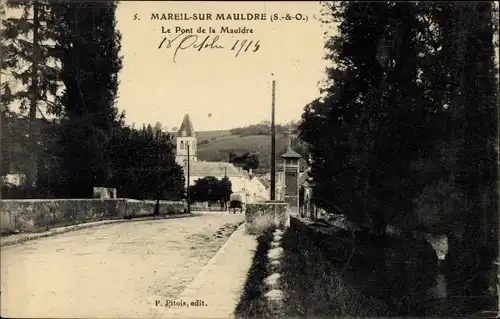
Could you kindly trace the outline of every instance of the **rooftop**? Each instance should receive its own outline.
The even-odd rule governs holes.
[[[245,175],[236,167],[232,164],[227,162],[216,162],[198,161],[194,161],[190,163],[190,175],[205,176],[224,177],[225,175],[230,176],[234,176],[245,177]]]
[[[264,186],[264,187],[268,188],[270,187],[270,183],[269,182],[266,178],[262,177],[258,177],[258,178],[260,181]]]
[[[195,132],[192,123],[190,119],[189,114],[185,114],[182,123],[178,132],[177,131],[177,136],[180,137],[195,137]]]
[[[286,152],[280,156],[282,157],[280,158],[296,159],[300,159],[301,157],[302,156],[293,150],[294,149],[288,148]]]

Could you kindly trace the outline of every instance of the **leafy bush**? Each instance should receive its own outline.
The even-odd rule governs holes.
[[[229,197],[232,192],[232,187],[231,182],[226,176],[220,180],[212,176],[206,176],[208,177],[201,178],[195,181],[195,184],[190,186],[189,190],[190,192],[190,199],[192,203],[199,202],[225,202],[229,201]]]

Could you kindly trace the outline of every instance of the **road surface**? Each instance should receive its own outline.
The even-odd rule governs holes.
[[[113,224],[86,229],[27,242],[19,245],[7,246],[1,249],[1,317],[79,317],[108,318],[113,317],[130,318],[151,317],[151,304],[158,300],[175,299],[203,268],[227,239],[229,235],[243,219],[244,215],[216,214],[207,214],[202,216],[187,218],[143,221]]]

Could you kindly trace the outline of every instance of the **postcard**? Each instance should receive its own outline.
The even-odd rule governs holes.
[[[230,1],[104,1],[0,0],[0,180],[1,318],[255,318],[360,317],[499,317],[500,303],[498,212],[499,137],[498,96],[498,2]]]

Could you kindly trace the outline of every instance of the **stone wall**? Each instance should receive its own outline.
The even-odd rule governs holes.
[[[17,231],[32,232],[49,229],[55,227],[70,225],[93,221],[114,219],[129,218],[152,215],[154,211],[156,201],[145,201],[125,199],[25,199],[23,200],[0,200],[0,232],[5,233]],[[181,202],[160,201],[160,214],[163,215],[184,213],[185,208],[185,204]]]
[[[290,215],[287,203],[280,201],[264,201],[266,202],[248,203],[246,206],[245,214],[246,232],[252,234],[261,234],[269,229],[284,229],[290,226]]]
[[[125,213],[124,217],[127,218],[146,216],[150,215],[154,212],[154,208],[156,204],[156,201],[146,201],[126,199],[125,202]],[[165,215],[180,214],[184,213],[188,206],[181,201],[160,201],[159,206],[159,210],[161,215]]]

